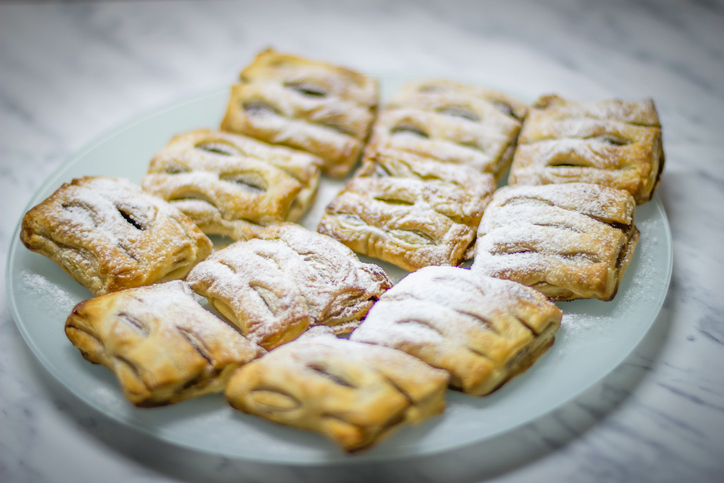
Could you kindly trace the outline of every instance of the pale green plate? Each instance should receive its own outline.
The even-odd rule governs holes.
[[[92,296],[50,260],[25,249],[19,241],[19,222],[9,252],[7,267],[8,298],[15,322],[30,348],[50,373],[81,400],[113,419],[171,443],[200,451],[242,459],[279,463],[320,464],[335,462],[392,459],[430,454],[481,441],[523,425],[563,405],[603,378],[626,358],[653,324],[666,296],[672,269],[672,243],[667,217],[657,197],[637,209],[636,222],[642,237],[614,302],[580,301],[559,304],[566,314],[554,346],[532,368],[489,397],[476,398],[449,391],[447,412],[416,427],[405,427],[368,452],[349,457],[320,435],[283,427],[230,409],[221,395],[208,396],[159,409],[136,409],[124,398],[113,375],[106,368],[88,363],[64,336],[64,321],[75,304]],[[113,130],[74,155],[42,185],[27,207],[40,203],[64,182],[86,175],[125,177],[140,183],[151,157],[174,135],[195,128],[217,128],[228,98],[228,88],[219,88],[158,108]],[[302,224],[314,230],[324,207],[343,184],[323,179],[317,202]],[[383,89],[395,91],[405,77],[381,77]],[[383,264],[396,281],[405,273]]]

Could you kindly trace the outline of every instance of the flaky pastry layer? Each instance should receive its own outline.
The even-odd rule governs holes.
[[[415,154],[442,162],[469,166],[481,172],[491,173],[498,181],[504,174],[511,162],[522,120],[527,113],[527,106],[500,92],[445,80],[430,80],[408,83],[394,96],[380,113],[373,127],[373,133],[365,151],[365,157],[371,157],[382,151],[395,151]]]
[[[513,280],[535,288],[555,300],[570,300],[580,298],[596,298],[609,301],[615,296],[619,283],[632,258],[640,233],[634,224],[635,202],[632,196],[624,191],[592,184],[572,183],[570,184],[533,186],[515,185],[499,189],[488,206],[479,227],[475,259],[472,269],[491,276]]]
[[[114,372],[126,397],[135,405],[145,407],[169,405],[189,398],[213,392],[221,392],[234,370],[263,353],[262,349],[249,341],[238,332],[199,304],[188,286],[183,281],[173,281],[146,287],[128,289],[87,300],[77,305],[66,321],[65,333],[88,361],[108,367]]]
[[[51,259],[72,277],[97,296],[126,288],[146,285],[185,277],[192,267],[211,253],[212,243],[186,215],[162,199],[144,193],[140,187],[123,178],[83,177],[64,184],[48,198],[28,212],[23,219],[20,237],[26,247]]]
[[[322,433],[350,452],[370,447],[404,423],[417,423],[444,410],[444,394],[448,379],[446,372],[428,366],[419,360],[400,351],[341,339],[315,328],[300,338],[274,350],[239,370],[229,382],[226,392],[227,399],[234,408],[286,425]]]
[[[269,349],[294,339],[310,326],[323,324],[338,327],[345,331],[351,330],[351,323],[359,322],[378,298],[392,283],[382,269],[375,265],[361,263],[351,250],[328,237],[309,231],[298,225],[283,224],[269,227],[256,233],[254,239],[236,243],[216,252],[189,274],[188,280],[194,290],[207,298],[212,306],[253,341]]]
[[[628,191],[639,205],[651,199],[658,183],[664,166],[664,156],[661,130],[656,109],[652,100],[631,101],[611,100],[595,102],[577,102],[563,99],[557,96],[543,96],[531,109],[521,132],[509,178],[509,184],[537,185],[570,183],[575,182],[592,183]]]
[[[269,49],[262,52],[240,73],[240,83],[232,87],[226,114],[221,124],[222,130],[248,135],[271,144],[278,144],[305,151],[321,158],[324,162],[322,169],[332,178],[341,178],[347,175],[357,162],[376,114],[378,99],[378,84],[376,80],[352,70],[326,63],[284,54]]]
[[[481,173],[467,166],[453,166],[408,153],[383,151],[368,159],[355,176],[326,208],[318,227],[319,232],[331,236],[360,254],[381,259],[411,271],[430,265],[457,265],[463,262],[469,248],[474,242],[476,231],[483,212],[495,188],[493,175]]]
[[[553,344],[554,336],[560,325],[562,312],[541,293],[517,283],[485,276],[467,269],[450,267],[426,267],[405,277],[394,287],[386,292],[370,311],[366,319],[352,334],[350,340],[382,345],[406,352],[419,358],[428,364],[450,372],[452,386],[472,395],[486,395],[498,388],[512,377],[524,371]]]
[[[168,145],[154,156],[142,184],[144,190],[168,201],[185,213],[207,234],[221,234],[237,240],[249,239],[262,226],[287,221],[296,221],[308,210],[315,198],[319,182],[321,160],[311,155],[279,146],[271,146],[247,137],[218,131],[202,129],[188,132],[175,136]]]

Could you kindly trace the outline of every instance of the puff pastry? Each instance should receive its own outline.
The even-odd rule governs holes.
[[[522,130],[509,177],[509,183],[532,185],[578,182],[593,183],[628,191],[640,205],[652,198],[664,166],[661,128],[654,102],[650,99],[635,101],[608,100],[597,102],[577,102],[550,95],[539,99],[530,111]]]
[[[358,173],[326,208],[318,227],[319,232],[331,236],[360,254],[381,259],[411,271],[430,265],[457,265],[463,262],[470,246],[474,243],[478,224],[495,188],[493,175],[481,173],[470,167],[449,165],[409,153],[383,150],[367,158],[364,165]]]
[[[402,352],[384,347],[338,339],[333,335],[315,329],[298,339],[273,351],[245,366],[235,373],[226,388],[226,397],[233,407],[247,413],[257,415],[281,424],[319,432],[330,438],[350,452],[369,447],[404,423],[416,423],[443,411],[448,376],[444,371],[430,367],[419,360]]]
[[[365,156],[370,156],[382,150],[393,150],[413,153],[448,163],[468,165],[479,171],[493,174],[498,181],[510,166],[521,123],[527,112],[527,106],[500,92],[445,80],[430,80],[408,83],[394,96],[380,113],[373,127],[373,132],[369,143],[365,149]]]
[[[364,322],[352,333],[350,340],[382,345],[404,351],[421,359],[428,364],[448,371],[451,375],[450,385],[472,395],[486,395],[498,388],[511,378],[524,371],[553,344],[555,334],[560,325],[562,312],[541,293],[517,283],[485,276],[467,269],[451,267],[426,267],[405,277],[394,287],[385,293],[370,311]]]
[[[240,83],[233,86],[225,116],[221,124],[222,130],[244,134],[272,144],[279,144],[308,152],[324,160],[323,171],[332,178],[341,178],[347,175],[358,160],[376,113],[378,101],[378,84],[375,79],[354,71],[326,63],[278,53],[271,48],[262,52],[240,73]]]
[[[592,184],[572,183],[557,185],[530,186],[518,185],[501,188],[495,194],[480,223],[475,260],[472,269],[491,276],[513,280],[538,289],[553,300],[570,300],[580,298],[596,298],[609,301],[615,296],[619,283],[632,258],[640,233],[634,224],[635,202],[632,196],[624,191]]]
[[[142,184],[144,190],[168,201],[185,213],[207,234],[221,234],[237,240],[249,239],[261,226],[286,221],[297,221],[313,203],[319,183],[321,160],[308,154],[278,146],[271,146],[244,136],[210,130],[196,130],[175,136],[166,147],[154,156]]]
[[[211,242],[188,217],[162,199],[144,193],[140,187],[123,178],[83,177],[64,184],[48,198],[28,212],[23,219],[20,237],[26,247],[51,259],[73,278],[97,296],[126,288],[140,286],[185,277],[194,265],[208,256],[213,248]]]
[[[268,350],[294,339],[310,326],[321,324],[334,326],[341,332],[348,331],[365,316],[370,307],[392,283],[382,269],[375,265],[362,263],[348,248],[328,237],[309,231],[298,225],[284,224],[268,227],[258,232],[255,239],[236,243],[216,252],[189,274],[188,280],[194,290],[207,298],[213,307],[252,340]]]
[[[87,300],[77,305],[67,320],[65,330],[68,337],[88,361],[108,367],[114,372],[127,398],[134,404],[142,407],[163,406],[212,392],[221,392],[234,370],[263,353],[262,349],[249,341],[234,329],[200,305],[187,285],[180,280],[144,287],[128,289]]]

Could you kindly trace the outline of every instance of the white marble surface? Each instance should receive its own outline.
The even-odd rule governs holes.
[[[724,3],[711,1],[673,2],[483,2],[444,0],[437,2],[277,2],[205,2],[177,1],[139,2],[0,3],[0,240],[3,274],[10,240],[33,192],[68,156],[109,129],[147,109],[203,89],[231,83],[240,67],[267,45],[373,72],[449,72],[456,77],[476,77],[530,100],[543,93],[556,92],[578,99],[654,97],[663,121],[667,164],[658,193],[667,211],[673,234],[675,269],[664,307],[643,342],[610,376],[552,414],[495,439],[439,455],[393,462],[316,468],[262,465],[182,450],[131,430],[88,408],[49,375],[26,346],[9,312],[4,277],[0,302],[0,482],[303,481],[501,481],[639,482],[724,481],[724,256],[724,139]]]

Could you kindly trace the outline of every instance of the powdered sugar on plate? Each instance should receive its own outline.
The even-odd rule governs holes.
[[[29,290],[46,304],[50,306],[55,307],[62,312],[70,313],[76,304],[76,302],[65,290],[42,275],[25,270],[22,273],[22,282]]]

